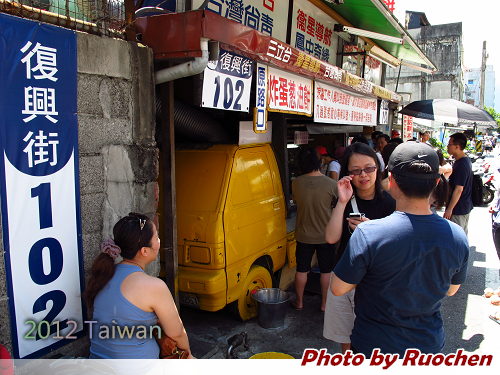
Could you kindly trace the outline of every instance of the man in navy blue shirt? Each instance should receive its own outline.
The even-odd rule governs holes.
[[[466,136],[462,133],[456,133],[451,136],[447,146],[448,153],[454,157],[455,161],[453,165],[453,171],[449,179],[450,191],[452,192],[443,217],[456,223],[462,227],[467,235],[468,233],[468,224],[470,213],[473,207],[472,198],[471,194],[472,190],[473,178],[472,165],[470,160],[464,152],[467,142]]]
[[[331,282],[331,292],[338,296],[356,288],[354,304],[356,317],[351,337],[352,350],[370,357],[376,347],[383,353],[396,353],[403,356],[407,348],[417,348],[423,353],[437,353],[443,350],[445,338],[440,308],[442,299],[455,294],[466,278],[469,250],[467,238],[464,232],[458,225],[431,212],[428,199],[439,180],[439,158],[431,146],[419,142],[409,142],[399,145],[388,160],[390,193],[396,201],[396,211],[391,215],[382,219],[366,221],[357,226],[340,261],[335,268]]]

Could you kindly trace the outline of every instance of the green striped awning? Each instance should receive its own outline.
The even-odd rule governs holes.
[[[373,39],[374,43],[398,59],[419,64],[425,64],[431,69],[436,71],[437,69],[435,65],[424,53],[398,20],[387,7],[382,0],[344,0],[344,3],[337,5],[327,0],[320,0],[347,21],[354,27],[361,29],[404,39],[404,45]]]

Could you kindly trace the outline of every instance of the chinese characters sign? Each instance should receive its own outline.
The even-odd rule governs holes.
[[[312,114],[312,80],[288,73],[274,68],[268,67],[268,109],[271,111],[281,111],[291,113],[296,113],[310,115]]]
[[[315,100],[314,121],[319,122],[337,124],[347,124],[356,125],[375,126],[377,117],[377,100],[369,98],[357,96],[329,85],[316,81],[315,84]]]
[[[266,120],[267,122],[267,108],[266,104],[267,92],[267,66],[261,64],[257,64],[256,91],[256,104],[254,120],[254,131],[258,133],[259,132],[265,132],[267,129]]]
[[[287,23],[288,15],[288,1],[278,0],[210,0],[207,5],[207,9],[224,17],[254,29],[267,35],[272,36],[282,41],[286,40]],[[193,0],[193,4],[192,9],[197,9],[203,4],[204,0]]]
[[[338,39],[337,35],[333,33],[333,26],[335,22],[328,15],[306,0],[295,0],[294,4],[291,28],[291,45],[300,50],[316,58],[334,65],[335,63]]]
[[[0,47],[0,68],[2,72],[0,87],[0,146],[1,150],[0,179],[2,225],[13,348],[15,358],[36,358],[84,334],[83,324],[84,314],[80,297],[83,284],[78,162],[76,34],[70,30],[0,14],[0,34],[9,37]]]
[[[309,135],[308,131],[295,131],[294,136],[294,144],[297,145],[308,144],[309,136]]]
[[[401,95],[390,91],[364,79],[351,74],[340,68],[325,62],[298,49],[277,40],[275,38],[259,35],[259,43],[255,45],[246,44],[243,40],[239,43],[237,48],[231,46],[226,44],[225,48],[237,53],[239,51],[246,56],[284,70],[314,79],[318,79],[365,94],[379,97],[398,102],[402,100]]]
[[[210,61],[204,71],[202,98],[202,106],[212,108],[248,112],[253,71],[253,61],[247,58],[220,49],[219,61]]]
[[[388,124],[389,108],[389,101],[387,100],[382,99],[380,103],[379,116],[379,124],[382,125]]]
[[[383,0],[385,4],[392,13],[394,13],[395,9],[395,0]]]
[[[407,141],[413,138],[413,117],[411,116],[403,115],[403,141]]]

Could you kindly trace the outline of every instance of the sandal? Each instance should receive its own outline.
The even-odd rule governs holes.
[[[300,308],[296,306],[294,302],[296,301],[294,301],[290,303],[292,308],[297,311],[299,311],[303,309],[304,308]]]

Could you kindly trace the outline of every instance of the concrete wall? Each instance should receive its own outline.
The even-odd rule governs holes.
[[[79,154],[83,244],[85,279],[89,279],[92,262],[100,252],[100,243],[112,234],[112,227],[117,220],[131,212],[142,212],[157,221],[156,215],[158,198],[158,187],[157,183],[159,156],[155,140],[153,54],[151,49],[124,41],[77,33],[78,56],[78,88]],[[0,257],[0,340],[11,352],[10,325],[7,301],[3,257]],[[49,355],[59,353],[74,356],[88,356],[89,341],[88,337],[76,341],[57,350]],[[157,276],[160,268],[158,261],[147,266],[147,273]]]
[[[435,74],[429,74],[405,67],[401,67],[401,72],[397,89],[397,92],[411,93],[411,97],[410,101],[436,99],[452,98],[457,100],[461,100],[463,91],[462,84],[462,60],[463,56],[462,37],[462,22],[457,23],[431,26],[425,26],[420,28],[408,30],[409,34],[413,37],[422,50],[439,69]],[[387,69],[386,84],[386,88],[392,91],[396,91],[396,84],[399,68],[395,69]]]

